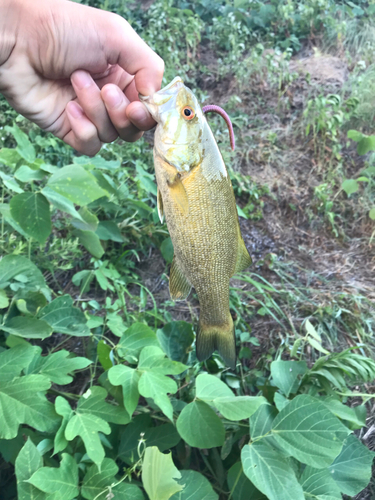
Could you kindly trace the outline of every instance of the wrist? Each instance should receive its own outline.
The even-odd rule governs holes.
[[[10,55],[16,43],[16,37],[18,22],[18,16],[20,12],[19,0],[0,0],[0,66],[6,62]]]

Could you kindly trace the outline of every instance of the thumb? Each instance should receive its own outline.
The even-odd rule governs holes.
[[[138,35],[129,24],[129,23],[119,16],[114,15],[110,26],[107,27],[107,37],[105,49],[107,52],[107,57],[110,64],[117,64],[127,72],[135,77],[135,85],[138,93],[145,95],[150,95],[159,90],[161,86],[164,69],[164,62]]]

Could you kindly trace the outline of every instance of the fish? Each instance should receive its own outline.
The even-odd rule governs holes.
[[[200,309],[196,343],[196,353],[199,361],[207,360],[216,349],[227,365],[234,369],[236,365],[235,329],[229,306],[229,281],[233,275],[246,269],[252,262],[241,233],[233,189],[229,175],[220,151],[202,108],[193,92],[185,86],[181,77],[176,77],[170,84],[149,96],[138,95],[157,124],[154,136],[154,163],[157,186],[157,206],[161,223],[165,218],[174,249],[174,255],[170,270],[169,289],[172,300],[186,300],[193,286],[198,296]],[[208,106],[205,112],[217,112],[226,117],[224,110],[215,106]],[[228,116],[227,125],[232,127]],[[231,144],[234,148],[234,134]]]

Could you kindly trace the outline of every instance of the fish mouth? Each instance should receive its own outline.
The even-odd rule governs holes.
[[[145,103],[153,99],[156,94],[161,95],[168,92],[169,91],[174,87],[176,86],[180,86],[184,85],[183,81],[181,77],[177,76],[167,85],[161,89],[151,96],[145,96],[139,93],[139,97],[140,101]]]
[[[169,100],[170,102],[169,107],[173,107],[173,102],[171,99],[178,91],[178,89],[184,86],[183,80],[178,76],[177,76],[166,86],[152,95],[146,96],[139,94],[139,98],[141,102],[145,105],[147,109],[155,121],[159,122],[159,107],[166,104]],[[163,108],[166,110],[167,108]]]

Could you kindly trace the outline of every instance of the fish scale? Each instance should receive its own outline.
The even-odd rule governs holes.
[[[229,281],[232,276],[249,265],[251,261],[241,235],[232,185],[219,149],[205,117],[193,93],[177,77],[171,84],[149,97],[140,96],[157,123],[154,145],[154,161],[158,192],[158,213],[165,217],[174,248],[174,255],[170,277],[170,290],[172,299],[185,299],[192,285],[195,289],[200,303],[200,314],[197,335],[197,356],[200,361],[206,359],[217,349],[227,364],[234,369],[236,361],[234,327],[229,308]],[[183,115],[188,108],[189,116]]]

